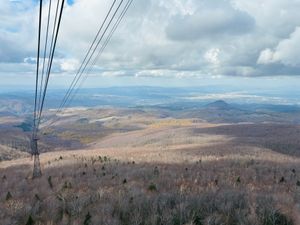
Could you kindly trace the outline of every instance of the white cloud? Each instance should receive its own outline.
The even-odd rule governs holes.
[[[27,64],[36,64],[37,60],[37,58],[31,57],[28,57],[24,58],[23,62]]]
[[[220,49],[218,48],[213,48],[209,50],[205,53],[204,57],[207,62],[212,64],[215,65],[219,65],[220,63],[219,55],[220,53]]]
[[[289,38],[281,40],[278,44],[274,49],[275,50],[267,49],[263,50],[260,55],[258,59],[258,63],[260,64],[264,64],[281,63],[288,66],[300,66],[300,45],[299,47],[300,39],[300,27],[297,27],[293,33],[291,34]]]
[[[128,74],[124,71],[105,71],[100,74],[104,77],[119,77],[128,76]]]
[[[261,52],[259,57],[257,61],[258,64],[264,64],[275,63],[277,60],[275,56],[275,52],[268,48],[269,49],[266,49]]]
[[[61,63],[60,62],[60,67],[62,71],[68,72],[72,72],[78,69],[79,65],[80,65],[77,59],[63,59]]]

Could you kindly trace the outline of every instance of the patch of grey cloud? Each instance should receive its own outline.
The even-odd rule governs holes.
[[[31,1],[0,1],[0,6],[0,62],[7,63],[22,63],[25,57],[33,56],[35,51],[34,44],[36,39],[37,38],[33,37],[35,25],[33,22],[35,18],[34,16],[35,8]]]
[[[172,18],[169,24],[166,28],[166,33],[168,37],[173,40],[182,41],[189,41],[198,40],[202,38],[214,38],[219,37],[225,35],[239,35],[251,32],[255,27],[255,20],[251,16],[244,12],[238,10],[232,9],[227,10],[222,8],[216,8],[212,9],[200,10],[191,15],[177,15]]]

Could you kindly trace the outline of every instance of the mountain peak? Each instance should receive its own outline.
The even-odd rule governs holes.
[[[218,100],[214,102],[208,104],[207,107],[212,108],[223,109],[227,109],[231,108],[229,104],[223,100]]]

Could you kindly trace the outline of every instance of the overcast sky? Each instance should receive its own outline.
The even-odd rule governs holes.
[[[134,0],[127,14],[103,54],[99,59],[96,67],[90,79],[86,82],[86,86],[145,85],[153,85],[196,86],[208,83],[240,83],[280,82],[284,80],[286,84],[299,81],[300,67],[300,0]],[[37,42],[38,8],[38,1],[22,0],[0,0],[0,67],[1,85],[29,85],[34,83],[34,78]],[[113,0],[69,0],[65,6],[51,80],[51,86],[66,86],[74,75]],[[49,2],[44,0],[44,13]]]

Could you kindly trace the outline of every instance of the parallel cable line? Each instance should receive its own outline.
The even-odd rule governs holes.
[[[83,78],[80,83],[76,90],[69,101],[69,105],[71,103],[81,87],[87,78],[91,71],[94,66],[103,52],[110,40],[116,30],[126,13],[133,1],[134,0],[128,0],[128,1],[122,11],[114,25],[106,39],[104,43],[99,51],[97,55],[94,59],[92,63],[89,67],[88,70]],[[58,118],[52,122],[45,127],[43,128],[45,129],[56,123],[59,119]],[[62,111],[62,109],[61,108],[60,111],[55,112],[57,113]]]
[[[91,72],[93,68],[97,62],[99,58],[102,54],[104,50],[108,44],[114,33],[117,28],[122,20],[128,9],[133,1],[134,0],[128,0],[122,12],[119,16],[117,20],[109,34],[104,43],[99,51],[97,55],[94,59],[88,70],[80,83],[75,93],[71,98],[69,102],[70,105],[72,101],[76,95],[78,91],[86,80]]]
[[[47,21],[46,33],[46,37],[44,49],[43,62],[41,78],[40,85],[39,98],[38,103],[38,107],[40,111],[41,97],[43,88],[44,74],[45,64],[47,52],[48,41],[49,27],[50,20],[51,14],[51,2],[53,1],[49,0],[48,16]]]
[[[95,43],[98,38],[101,31],[102,31],[103,27],[107,20],[116,2],[116,0],[114,0],[108,12],[97,33],[84,58],[84,59],[81,64],[72,82],[63,99],[59,107],[58,111],[62,106],[64,103],[64,102],[71,91],[73,87],[75,84],[75,82],[80,73],[80,72],[88,57]]]
[[[60,13],[58,21],[57,28],[54,41],[52,52],[51,54],[49,67],[47,73],[43,95],[40,109],[39,120],[38,126],[39,126],[43,110],[45,99],[45,97],[47,92],[47,88],[49,80],[51,70],[53,61],[54,54],[57,41],[60,25],[63,11],[64,5],[65,0],[62,0],[61,6]]]
[[[104,50],[108,44],[119,25],[129,8],[133,1],[134,0],[128,0],[128,1],[125,6],[123,10],[119,16],[117,20],[109,34],[104,43],[99,51],[92,64],[89,68],[89,69],[86,75],[88,75],[97,62],[99,58],[102,54]]]
[[[58,15],[59,7],[60,0],[57,0],[56,8],[55,12],[55,16],[53,24],[51,39],[51,43],[50,46],[48,59],[46,72],[46,76],[49,76],[47,75],[51,73],[50,72],[48,73],[50,65],[50,60],[52,53],[54,41],[55,33],[57,25],[57,19]],[[41,103],[40,105],[38,115],[39,120],[38,121],[38,126],[37,126],[38,128],[40,123],[41,117]],[[44,84],[44,88],[42,88],[44,91],[45,86],[45,82]]]
[[[46,77],[45,84],[43,81],[44,79],[44,73],[46,57],[47,53],[48,41],[48,37],[49,27],[51,12],[51,0],[49,0],[49,5],[48,14],[47,25],[44,50],[44,57],[42,71],[42,77],[40,83],[40,89],[38,90],[39,81],[40,63],[40,56],[41,38],[42,16],[42,10],[43,4],[42,0],[40,0],[39,22],[38,41],[37,65],[36,76],[35,98],[34,113],[34,124],[31,141],[30,140],[31,153],[34,158],[33,173],[32,178],[36,178],[42,175],[40,164],[39,156],[38,143],[38,138],[37,136],[41,119],[41,115],[42,115],[45,98],[53,60],[56,45],[60,26],[64,5],[65,0],[62,0],[57,25],[56,24],[57,17],[59,5],[60,0],[57,0],[56,14],[53,27],[52,37],[50,51],[49,49],[50,56],[48,60],[48,64],[46,73]],[[39,96],[37,95],[39,90]],[[44,83],[44,90],[43,87],[43,83]]]
[[[39,73],[39,67],[40,49],[41,35],[41,31],[42,13],[42,0],[40,0],[39,13],[39,21],[38,30],[39,28],[38,35],[38,44],[37,57],[36,74],[35,94],[34,107],[34,114],[33,129],[32,138],[35,138],[36,134],[36,130],[37,108],[37,99],[38,91]]]
[[[89,57],[83,68],[78,77],[77,77],[72,89],[71,90],[65,100],[61,105],[62,105],[59,109],[60,111],[62,107],[63,108],[67,101],[68,101],[69,97],[72,93],[77,84],[81,77],[88,65],[93,56],[99,45],[103,39],[104,36],[112,22],[116,15],[118,11],[124,0],[121,0],[118,6],[106,27],[103,33],[97,43],[96,46]]]

